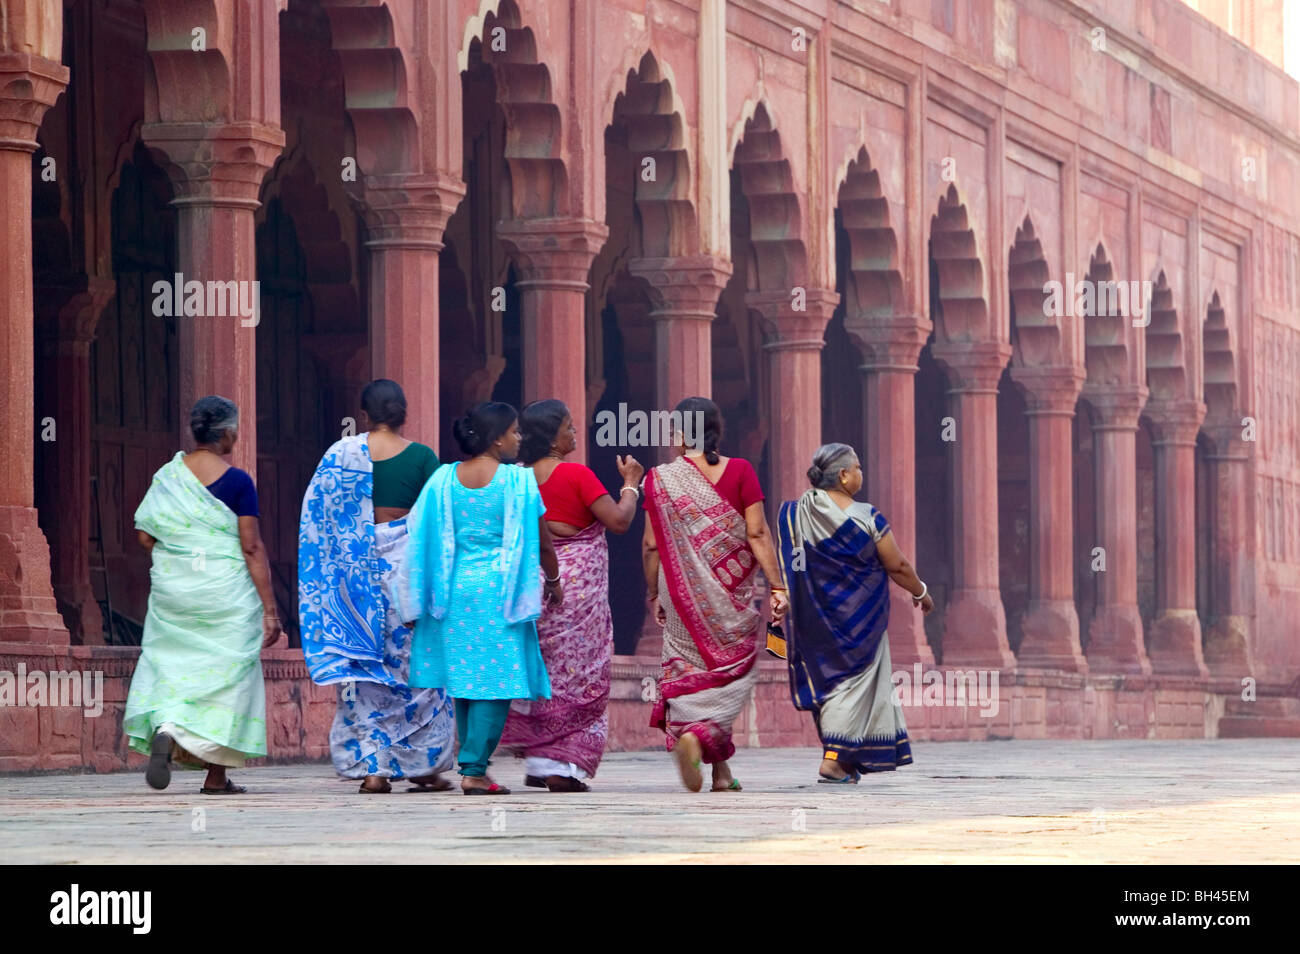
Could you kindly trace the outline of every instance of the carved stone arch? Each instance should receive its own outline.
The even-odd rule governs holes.
[[[498,101],[505,117],[504,157],[510,178],[511,216],[516,219],[555,217],[568,211],[568,177],[562,155],[563,144],[562,115],[554,100],[550,69],[538,59],[536,38],[531,28],[525,27],[515,0],[500,0],[495,10],[486,10],[482,16],[482,30],[470,38],[463,57],[462,71],[472,69],[481,63],[491,68],[496,82]],[[499,37],[503,49],[495,49]]]
[[[1185,399],[1187,395],[1187,362],[1180,320],[1173,298],[1173,294],[1163,269],[1158,272],[1147,308],[1149,323],[1145,329],[1146,381],[1152,401],[1167,401]]]
[[[1088,386],[1092,389],[1125,386],[1130,384],[1129,359],[1128,320],[1121,316],[1093,313],[1084,315],[1084,358]],[[1114,269],[1103,244],[1098,244],[1090,259],[1087,280],[1095,290],[1114,281]]]
[[[1063,289],[1055,301],[1059,308],[1051,307],[1047,286],[1051,276],[1041,242],[1035,232],[1031,217],[1027,214],[1017,231],[1008,256],[1009,288],[1012,310],[1011,339],[1013,347],[1012,366],[1026,368],[1069,365],[1071,361],[1066,351],[1066,337],[1062,332],[1061,324],[1064,319],[1066,298],[1073,295],[1073,289]]]
[[[642,257],[651,259],[695,253],[698,249],[695,208],[691,196],[691,175],[684,118],[670,80],[665,76],[653,52],[646,52],[635,70],[629,70],[624,90],[615,98],[611,125],[623,124],[627,134],[627,147],[635,159],[635,205]]]
[[[790,288],[806,285],[808,274],[808,256],[802,233],[802,214],[789,160],[785,157],[779,134],[764,103],[760,103],[746,124],[743,137],[735,149],[733,168],[739,176],[741,190],[749,207],[749,236],[754,252],[746,287],[755,292],[783,292],[788,296]]]
[[[940,341],[974,341],[987,339],[988,309],[985,294],[984,274],[975,233],[971,226],[968,213],[955,185],[950,184],[946,194],[940,198],[937,210],[931,221],[930,254],[938,279],[938,300],[931,302],[936,339]]]
[[[396,36],[393,16],[384,0],[319,0],[329,19],[333,47],[339,57],[344,81],[345,107],[353,130],[357,164],[360,171],[369,176],[421,171],[420,165],[418,124],[412,102],[406,58]]]
[[[146,74],[144,119],[149,123],[194,122],[223,123],[235,119],[235,87],[228,50],[234,39],[235,5],[230,3],[218,4],[213,0],[144,0],[143,5],[146,14],[148,63]],[[203,50],[195,50],[195,30],[203,30]]]
[[[897,234],[891,221],[888,199],[884,196],[879,172],[873,167],[866,149],[862,147],[850,162],[837,192],[837,203],[842,226],[849,239],[849,272],[844,281],[846,311],[848,315],[881,318],[894,315],[904,300],[903,281],[899,266],[899,248]]]
[[[1207,426],[1239,427],[1241,419],[1238,404],[1238,387],[1234,344],[1224,305],[1221,301],[1219,293],[1216,289],[1211,296],[1203,326],[1203,353],[1204,367],[1202,399],[1207,408],[1205,422]]]

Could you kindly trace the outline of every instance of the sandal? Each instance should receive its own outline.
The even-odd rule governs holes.
[[[548,786],[546,780],[542,777],[531,775],[526,775],[524,781],[526,787],[547,788]]]
[[[440,792],[449,790],[453,787],[451,782],[439,776],[436,780],[428,782],[419,781],[413,778],[409,780],[414,787],[408,788],[407,792]]]
[[[170,782],[171,773],[170,768],[172,747],[174,743],[172,737],[164,732],[158,732],[154,737],[151,744],[149,765],[146,771],[146,781],[149,786],[157,790],[162,790],[167,788]]]
[[[723,788],[712,787],[711,791],[717,792],[724,791],[741,791],[743,790],[739,780],[733,777],[729,785],[728,785]]]
[[[224,787],[220,788],[214,788],[202,787],[199,794],[208,795],[231,795],[244,794],[247,790],[245,787],[236,785],[228,778]]]
[[[565,776],[548,776],[545,781],[546,788],[551,792],[590,792],[589,786],[577,778]]]
[[[822,775],[819,774],[818,783],[827,784],[857,784],[860,778],[859,774],[855,772],[846,775],[840,778],[835,778]]]
[[[381,778],[382,783],[382,787],[378,788],[368,788],[364,780],[359,787],[359,794],[386,794],[392,791],[391,783],[385,778]]]
[[[463,790],[464,795],[480,796],[485,795],[512,794],[508,788],[495,783],[487,788],[483,788],[475,787]]]

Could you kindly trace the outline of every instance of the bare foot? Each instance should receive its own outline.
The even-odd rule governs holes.
[[[411,777],[407,780],[414,785],[418,786],[420,790],[425,790],[437,792],[449,790],[452,786],[451,782],[442,778],[439,773],[433,773],[422,776]]]
[[[684,785],[689,791],[698,792],[702,789],[702,773],[700,768],[702,753],[702,749],[698,738],[692,733],[686,732],[677,740],[673,751],[677,761],[680,775]]]
[[[210,789],[225,789],[227,782],[226,767],[209,764],[206,779],[203,787]]]

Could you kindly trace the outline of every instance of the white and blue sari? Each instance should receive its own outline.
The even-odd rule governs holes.
[[[895,702],[887,629],[889,610],[889,578],[877,555],[876,544],[891,530],[884,516],[868,503],[855,502],[845,511],[823,490],[811,489],[798,500],[782,503],[778,528],[780,557],[791,603],[785,626],[792,698],[797,709],[812,712],[827,760],[836,761],[849,773],[888,771],[913,762],[902,707]]]
[[[339,686],[338,706],[330,734],[331,757],[341,777],[418,778],[447,770],[452,765],[454,720],[451,701],[440,688],[413,689],[409,682],[411,630],[396,611],[392,588],[406,557],[408,517],[376,525],[373,519],[373,469],[365,433],[339,440],[323,456],[304,497],[299,534],[299,615],[303,653],[313,682]]]

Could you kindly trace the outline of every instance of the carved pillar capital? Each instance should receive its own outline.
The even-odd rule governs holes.
[[[1000,376],[1012,353],[1012,348],[1009,343],[997,341],[940,342],[933,346],[934,357],[948,370],[951,383],[950,392],[996,393]]]
[[[404,174],[368,175],[357,194],[368,233],[365,246],[372,249],[395,248],[421,248],[441,252],[445,227],[465,193],[465,184],[459,178],[439,173],[429,174]]]
[[[862,354],[861,370],[866,371],[898,371],[913,373],[917,372],[917,360],[933,327],[932,323],[922,315],[901,315],[881,317],[862,315],[846,315],[845,327]]]
[[[1056,366],[1052,367],[1013,367],[1010,372],[1011,378],[1023,387],[1027,407],[1026,412],[1031,415],[1050,415],[1073,416],[1079,395],[1086,377],[1083,369],[1071,366]]]
[[[172,204],[179,207],[190,205],[232,206],[256,209],[259,205],[258,196],[265,173],[274,163],[285,143],[285,133],[278,127],[255,122],[216,124],[201,122],[157,122],[144,124],[141,138],[162,160],[169,172],[176,194]]]
[[[820,351],[823,346],[825,329],[839,301],[839,294],[829,289],[809,288],[793,295],[788,291],[762,292],[748,292],[745,296],[746,305],[759,314],[763,330],[767,339],[763,346],[765,350],[799,350]]]
[[[1196,401],[1150,401],[1144,409],[1154,426],[1153,445],[1181,445],[1194,447],[1206,412],[1206,405]]]
[[[20,52],[0,53],[0,149],[32,153],[37,147],[36,135],[46,111],[56,100],[68,83],[70,74],[67,67],[55,61],[36,55]]]
[[[1093,425],[1093,430],[1125,430],[1136,431],[1138,424],[1138,419],[1147,400],[1148,392],[1145,387],[1136,385],[1093,389],[1090,385],[1085,384],[1082,395],[1096,411],[1097,419]]]
[[[703,255],[634,259],[629,264],[629,273],[644,279],[651,287],[653,306],[650,317],[655,320],[693,318],[711,321],[716,313],[718,299],[732,273],[732,264],[724,258]]]
[[[520,273],[519,287],[546,287],[586,292],[592,262],[608,238],[609,231],[606,225],[591,220],[574,218],[538,218],[506,221],[497,226],[496,232],[506,249],[514,258]]]

